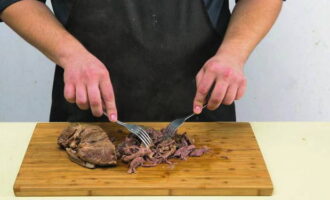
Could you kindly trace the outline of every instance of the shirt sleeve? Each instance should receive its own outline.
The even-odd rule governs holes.
[[[17,2],[21,0],[0,0],[0,13],[6,8],[12,4]]]
[[[22,1],[20,0],[0,0],[0,13],[9,6],[17,2]],[[37,0],[45,3],[47,1],[45,0]],[[1,18],[0,21],[1,22],[2,22]]]

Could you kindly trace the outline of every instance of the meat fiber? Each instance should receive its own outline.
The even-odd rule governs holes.
[[[97,126],[85,125],[75,124],[70,126],[63,130],[61,134],[58,138],[58,143],[61,147],[65,149],[71,161],[88,168],[94,168],[97,166],[107,166],[116,165],[117,161],[117,158],[114,144],[111,141],[108,136],[103,129]]]
[[[94,168],[98,166],[109,166],[117,164],[117,159],[129,165],[128,173],[135,173],[138,167],[153,167],[159,164],[164,163],[171,165],[174,164],[168,159],[175,158],[185,160],[191,157],[201,156],[208,151],[208,147],[196,148],[193,140],[188,137],[186,133],[180,134],[175,133],[169,136],[165,128],[159,131],[151,128],[146,129],[153,142],[151,146],[147,148],[141,142],[134,134],[130,134],[124,138],[122,142],[118,144],[116,148],[104,130],[100,127],[96,126],[75,124],[70,126],[63,130],[61,134],[58,138],[58,144],[65,149],[71,161],[88,168]]]
[[[146,148],[136,136],[132,134],[130,134],[126,137],[124,141],[117,146],[117,152],[118,158],[124,162],[129,164],[129,168],[128,173],[135,173],[137,168],[141,166],[144,167],[152,167],[162,163],[166,163],[172,165],[172,162],[168,160],[171,158],[177,158],[185,160],[190,156],[201,156],[208,151],[208,147],[196,148],[192,140],[185,134],[179,134],[175,133],[169,137],[165,129],[158,131],[149,127],[146,131],[147,131],[153,142],[153,146]]]

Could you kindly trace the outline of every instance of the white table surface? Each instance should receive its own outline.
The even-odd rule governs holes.
[[[248,200],[252,199],[263,200],[330,200],[330,122],[319,123],[313,122],[252,122],[252,126],[274,184],[274,192],[272,196],[266,197],[225,197],[220,196],[212,197],[110,197],[115,200],[118,199],[124,200],[129,199],[187,199],[192,200],[199,199],[242,200],[240,199]],[[78,200],[87,199],[91,200],[96,199],[111,199],[108,197],[27,197],[15,197],[12,188],[21,163],[36,123],[0,123],[0,200],[17,199],[73,199]]]

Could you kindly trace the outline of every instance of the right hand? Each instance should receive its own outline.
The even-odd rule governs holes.
[[[115,102],[115,98],[109,72],[102,62],[97,59],[96,57],[89,53],[86,54],[88,55],[82,54],[69,59],[69,61],[64,64],[64,81],[65,85],[64,92],[64,96],[68,102],[72,103],[76,103],[79,108],[85,110],[90,108],[94,116],[99,117],[103,115],[103,110],[106,110],[107,115],[109,116],[109,120],[114,122],[117,121],[117,111]]]

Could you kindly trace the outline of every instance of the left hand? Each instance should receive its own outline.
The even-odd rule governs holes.
[[[196,77],[196,83],[197,89],[196,94],[193,105],[193,111],[197,114],[201,113],[203,104],[206,103],[206,97],[210,92],[210,97],[208,101],[208,106],[206,107],[210,110],[214,110],[218,108],[221,104],[230,105],[236,100],[240,99],[243,95],[245,91],[246,87],[246,79],[243,72],[243,64],[239,62],[233,57],[229,55],[216,55],[209,59],[199,71]],[[213,91],[210,90],[214,83]]]

